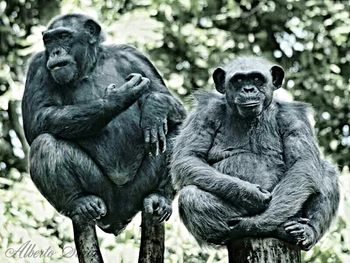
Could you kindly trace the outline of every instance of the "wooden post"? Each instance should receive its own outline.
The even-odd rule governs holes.
[[[139,263],[160,263],[164,262],[164,246],[165,232],[163,223],[159,223],[152,218],[153,217],[142,212],[141,235],[141,242],[139,254]]]
[[[283,242],[277,239],[269,238],[259,238],[255,239],[249,238],[244,238],[246,239],[231,241],[227,246],[229,259],[229,263],[295,263],[301,263],[301,254],[300,249],[296,247]]]
[[[73,221],[74,238],[78,256],[79,263],[103,263],[103,259],[100,250],[96,233],[95,224],[93,223],[87,223],[75,222]]]

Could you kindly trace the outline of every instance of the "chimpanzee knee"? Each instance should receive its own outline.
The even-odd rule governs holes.
[[[234,207],[215,196],[192,185],[182,188],[179,194],[179,213],[182,220],[188,230],[196,239],[200,244],[205,243],[210,243],[220,245],[224,244],[227,240],[230,229],[227,223],[233,216],[238,216],[238,212]]]
[[[99,170],[90,158],[74,144],[68,141],[57,139],[53,136],[49,134],[41,134],[32,142],[30,153],[30,174],[33,181],[39,190],[58,211],[67,214],[65,210],[69,207],[72,202],[89,192],[95,194],[103,191],[97,188],[99,182],[103,182],[103,176]]]

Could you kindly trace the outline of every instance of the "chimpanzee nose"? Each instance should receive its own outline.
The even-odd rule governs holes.
[[[243,91],[247,93],[251,93],[256,92],[256,88],[253,86],[245,86],[244,88],[243,86]]]
[[[57,49],[53,51],[52,54],[52,55],[57,56],[59,56],[61,54],[61,50],[59,49]]]

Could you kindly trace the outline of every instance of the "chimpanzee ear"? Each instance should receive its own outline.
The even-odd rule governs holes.
[[[225,80],[226,74],[225,70],[221,68],[217,68],[213,73],[213,78],[215,85],[217,91],[223,94],[225,93]]]
[[[93,44],[99,41],[101,36],[101,27],[98,23],[91,19],[88,19],[84,24],[84,29],[85,27],[86,31],[90,36],[89,43],[92,44]]]
[[[283,82],[284,76],[284,71],[282,67],[275,65],[273,66],[272,66],[270,70],[272,77],[272,81],[275,88],[275,90],[281,87]]]

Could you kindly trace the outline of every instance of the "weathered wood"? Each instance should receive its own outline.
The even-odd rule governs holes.
[[[139,263],[160,263],[164,262],[164,240],[165,234],[164,225],[157,222],[150,216],[142,212],[141,235],[141,242],[139,254]]]
[[[301,263],[301,253],[299,248],[292,246],[277,239],[269,238],[264,238],[257,239],[245,238],[245,239],[233,241],[228,244],[227,249],[228,249],[229,263]]]
[[[78,256],[79,263],[103,263],[103,259],[98,245],[96,231],[94,222],[90,224],[86,223],[81,223],[73,222],[74,238]]]

